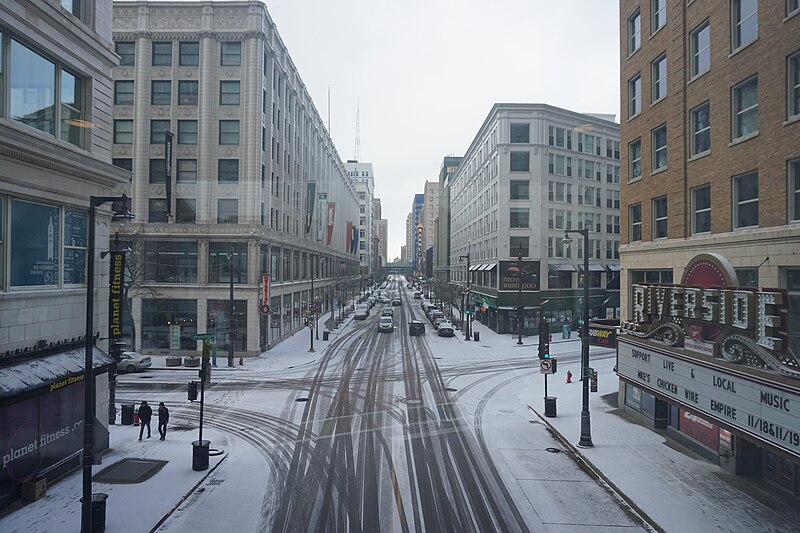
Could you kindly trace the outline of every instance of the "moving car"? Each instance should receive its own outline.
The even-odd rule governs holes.
[[[400,298],[394,298],[392,302],[392,306],[402,306],[402,302]]]
[[[355,311],[354,319],[357,320],[365,320],[369,315],[369,308],[360,306]]]
[[[120,357],[120,361],[118,363],[118,369],[129,373],[142,371],[151,367],[152,363],[151,358],[136,352],[123,352]]]
[[[425,335],[425,326],[424,322],[417,320],[412,320],[409,324],[409,334],[412,336],[421,335]]]
[[[455,329],[452,323],[448,321],[443,321],[438,325],[437,332],[438,336],[443,337],[453,337],[455,334]]]
[[[381,316],[378,322],[378,331],[383,332],[393,332],[394,330],[393,319],[388,316]]]
[[[390,303],[391,301],[389,297],[387,296],[381,296],[380,301],[383,303]]]
[[[421,299],[422,297],[421,293],[419,292],[415,292],[413,296],[414,299]]]
[[[391,307],[387,307],[382,310],[381,314],[382,318],[384,316],[393,317],[393,310]]]

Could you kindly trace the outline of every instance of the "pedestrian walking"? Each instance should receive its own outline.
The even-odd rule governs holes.
[[[140,405],[138,412],[140,420],[140,432],[139,439],[141,442],[145,426],[147,427],[147,438],[151,438],[151,428],[150,423],[152,415],[152,408],[148,405],[146,401],[142,401]]]
[[[164,441],[165,439],[169,417],[169,411],[164,402],[160,402],[158,409],[158,429],[160,436],[160,440]]]

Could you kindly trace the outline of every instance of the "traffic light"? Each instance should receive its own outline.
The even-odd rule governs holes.
[[[188,399],[193,402],[197,399],[198,395],[198,383],[195,381],[190,381],[188,384]]]
[[[549,330],[549,324],[546,320],[542,318],[539,323],[539,335],[538,354],[540,359],[549,359],[550,357],[549,343],[550,339]]]

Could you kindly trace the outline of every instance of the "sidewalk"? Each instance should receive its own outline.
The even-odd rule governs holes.
[[[590,394],[591,432],[594,448],[580,448],[576,446],[580,436],[581,390],[579,363],[559,364],[559,372],[548,379],[548,395],[558,397],[558,417],[545,419],[541,388],[536,389],[541,396],[531,399],[530,407],[546,425],[552,428],[569,448],[617,492],[623,493],[632,506],[666,531],[692,532],[723,531],[797,531],[800,523],[800,512],[788,496],[784,501],[762,491],[757,485],[744,478],[732,474],[673,443],[668,443],[665,436],[629,420],[619,409],[603,400],[603,396],[615,394],[618,381],[613,371],[614,359],[591,362],[599,372],[598,393]],[[574,376],[572,384],[564,383],[566,370],[571,370]],[[542,388],[543,377],[537,374],[537,381]]]

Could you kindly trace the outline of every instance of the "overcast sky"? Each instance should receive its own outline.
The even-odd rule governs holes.
[[[268,10],[323,120],[327,123],[327,94],[331,94],[331,134],[342,161],[354,158],[357,101],[360,108],[360,161],[374,163],[376,196],[381,198],[384,218],[389,220],[389,261],[400,255],[400,247],[405,244],[405,221],[415,193],[422,193],[425,180],[435,181],[444,155],[463,155],[495,102],[545,103],[580,112],[613,113],[619,118],[619,39],[618,2],[614,0],[266,0]]]

